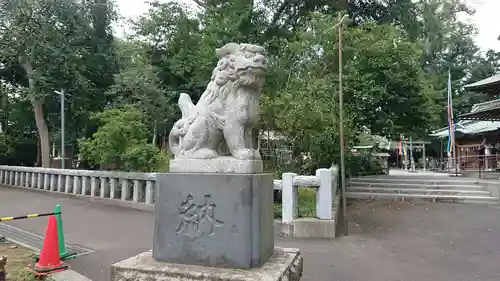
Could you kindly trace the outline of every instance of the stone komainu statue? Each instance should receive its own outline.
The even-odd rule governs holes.
[[[259,46],[248,44],[229,43],[216,51],[219,61],[212,74],[212,78],[198,103],[194,105],[189,95],[184,93],[180,95],[178,103],[182,113],[182,118],[175,123],[169,135],[169,144],[170,152],[174,154],[175,158],[196,159],[211,159],[219,157],[224,150],[228,150],[234,158],[245,160],[261,160],[258,150],[253,149],[253,140],[252,129],[257,124],[259,115],[259,104],[266,67],[265,49]]]

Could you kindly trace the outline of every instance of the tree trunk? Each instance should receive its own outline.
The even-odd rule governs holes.
[[[153,135],[152,144],[155,145],[156,145],[157,139],[157,122],[155,118],[154,123]]]
[[[44,117],[43,106],[43,102],[37,101],[32,101],[37,128],[39,133],[40,145],[42,163],[42,167],[46,168],[50,168],[50,143],[48,127],[46,121]]]
[[[36,161],[35,166],[38,167],[41,165],[41,155],[40,142],[40,138],[38,135],[37,142],[37,157]]]
[[[35,85],[34,72],[31,62],[24,62],[23,66],[28,76],[29,88],[31,96],[30,100],[34,110],[35,120],[39,135],[41,156],[41,161],[42,167],[46,168],[50,168],[50,145],[49,132],[47,124],[44,115],[43,104],[43,100],[39,100],[34,96],[36,89]]]

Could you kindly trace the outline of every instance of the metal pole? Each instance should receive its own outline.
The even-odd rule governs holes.
[[[427,167],[426,163],[427,165],[426,160],[426,154],[425,145],[425,141],[422,145],[423,153],[423,169],[425,172]]]
[[[441,137],[440,142],[440,165],[442,171],[443,169],[443,164],[444,160],[443,155],[443,140]]]
[[[61,90],[61,169],[65,169],[65,113],[64,115],[65,111],[64,94],[64,90]]]
[[[345,194],[346,190],[345,174],[344,143],[344,131],[343,108],[343,70],[342,53],[342,49],[343,33],[342,35],[343,27],[343,17],[341,12],[338,13],[340,23],[338,27],[339,51],[339,110],[340,132],[340,137],[341,175],[342,206],[343,211],[344,227],[344,235],[347,236],[348,234],[347,209],[346,198]]]
[[[402,135],[403,148],[404,154],[404,161],[403,159],[404,169],[406,171],[408,171],[408,152],[407,148],[408,146],[406,141],[406,137],[403,133]]]
[[[411,164],[410,168],[411,166],[411,171],[415,171],[415,166],[413,156],[413,151],[412,153],[413,147],[412,143],[412,139],[411,135],[409,140],[410,144],[410,158]]]
[[[456,146],[455,144],[453,150],[453,155],[455,158],[455,176],[458,176],[458,170],[459,162]]]
[[[65,109],[64,111],[65,106],[64,102],[65,98],[65,94],[63,89],[59,92],[56,91],[54,92],[60,95],[60,102],[61,128],[61,169],[65,169],[65,113]]]

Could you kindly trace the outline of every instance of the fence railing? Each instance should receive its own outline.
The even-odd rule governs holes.
[[[274,180],[275,189],[282,189],[282,221],[285,223],[292,223],[297,217],[297,209],[299,197],[298,194],[298,188],[303,187],[310,187],[317,188],[316,197],[316,216],[318,219],[331,220],[333,219],[332,211],[335,193],[337,185],[338,170],[335,166],[329,169],[318,169],[315,176],[310,176],[298,175],[294,173],[282,173],[282,180]]]
[[[63,169],[5,166],[0,166],[0,184],[28,188],[38,189],[61,193],[126,201],[137,203],[154,204],[156,173],[138,173]],[[306,176],[293,173],[284,173],[281,180],[274,180],[274,189],[281,190],[282,194],[282,222],[290,223],[297,217],[298,187],[310,187],[317,188],[316,197],[316,215],[317,219],[332,220],[332,213],[333,201],[337,184],[337,166],[327,169],[318,169],[315,176]]]
[[[451,163],[449,158],[445,157],[441,163],[438,162],[435,169],[441,169],[455,170],[455,166],[458,165],[458,171],[493,171],[500,170],[500,154],[493,154],[491,155],[472,155],[455,157],[451,158]]]
[[[154,203],[154,196],[156,173],[137,173],[98,171],[62,169],[42,168],[7,166],[0,166],[0,184],[53,191],[62,193],[87,196],[122,200],[148,204]]]

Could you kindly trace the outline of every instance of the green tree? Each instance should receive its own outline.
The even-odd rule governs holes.
[[[157,147],[147,143],[149,132],[144,120],[142,113],[136,108],[132,106],[125,106],[118,108],[108,109],[95,115],[94,118],[100,125],[98,129],[91,137],[80,140],[79,145],[80,154],[84,160],[88,161],[92,165],[113,165],[118,169],[124,169],[130,171],[152,171],[165,160]]]
[[[85,6],[71,0],[7,0],[1,2],[0,13],[0,61],[3,65],[15,69],[14,78],[26,75],[26,79],[16,79],[15,83],[22,85],[29,89],[26,93],[32,106],[39,136],[41,152],[42,167],[50,167],[50,142],[49,125],[47,121],[47,102],[53,98],[55,89],[66,88],[78,93],[87,92],[93,90],[93,83],[85,76],[86,68],[84,62],[92,51],[88,45],[89,34],[93,34],[95,30],[91,28],[92,24]]]
[[[157,132],[158,124],[165,124],[171,120],[174,112],[173,107],[169,104],[159,76],[157,68],[151,65],[146,49],[141,44],[132,42],[122,42],[120,49],[120,56],[121,71],[116,75],[114,80],[115,84],[110,87],[106,94],[119,105],[134,105],[141,113],[148,127],[152,129],[153,135],[153,144],[156,144]]]

